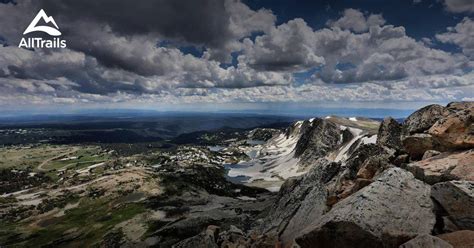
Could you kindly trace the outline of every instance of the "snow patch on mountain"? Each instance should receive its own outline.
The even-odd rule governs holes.
[[[295,152],[297,144],[300,139],[303,132],[303,121],[297,121],[285,131],[276,135],[263,144],[257,144],[250,146],[241,146],[238,148],[246,153],[250,160],[241,162],[228,166],[228,177],[239,178],[240,182],[255,186],[267,188],[268,190],[277,191],[284,180],[288,178],[298,176],[306,173],[309,168],[304,166],[305,162],[299,158],[295,157]],[[345,162],[350,156],[357,146],[364,144],[376,143],[377,135],[369,135],[367,130],[363,127],[359,128],[359,121],[354,116],[348,119],[335,117],[331,116],[327,116],[325,121],[329,121],[335,123],[343,131],[347,130],[353,135],[350,140],[343,143],[344,138],[342,132],[340,135],[340,142],[341,146],[326,156],[327,159],[337,162]],[[346,122],[351,121],[346,125],[341,123],[337,124],[339,119]],[[312,124],[316,118],[312,118],[307,121]]]
[[[353,137],[352,139],[340,148],[335,159],[333,160],[336,162],[338,162],[342,160],[346,160],[347,159],[349,155],[348,152],[351,146],[358,140],[362,137],[361,133],[362,135],[363,130],[356,128],[347,127],[340,125],[341,130],[345,130],[347,129],[352,133]]]
[[[246,153],[251,158],[250,161],[244,161],[239,163],[235,166],[231,167],[228,172],[228,176],[233,177],[247,177],[246,183],[251,183],[260,180],[278,182],[282,181],[288,178],[304,174],[304,171],[299,171],[298,163],[299,159],[294,156],[295,148],[301,134],[300,133],[301,126],[303,122],[301,121],[294,124],[294,131],[288,135],[284,133],[282,133],[272,138],[262,145],[257,145],[246,149]],[[273,184],[271,187],[275,187]]]

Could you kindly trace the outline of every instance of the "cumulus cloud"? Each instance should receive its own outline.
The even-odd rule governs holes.
[[[376,101],[397,100],[401,101],[469,98],[461,88],[471,89],[474,82],[472,74],[474,45],[472,41],[474,23],[466,17],[459,24],[436,36],[436,40],[457,45],[463,50],[460,54],[436,49],[431,39],[417,40],[407,35],[405,27],[388,25],[381,14],[370,14],[354,9],[344,10],[340,18],[326,22],[326,27],[316,30],[309,26],[303,19],[297,18],[276,25],[276,16],[268,9],[251,9],[239,0],[171,1],[91,1],[24,0],[15,4],[0,4],[0,34],[8,45],[0,47],[0,104],[12,101],[61,104],[102,102],[229,102],[320,101]],[[57,50],[37,49],[33,51],[16,48],[23,31],[39,8],[45,8],[55,19],[68,42],[68,49]],[[184,52],[181,46],[191,46],[203,52],[201,56]],[[302,83],[295,81],[298,73],[306,73],[308,78]],[[224,65],[234,59],[236,63]]]
[[[452,54],[426,46],[423,42],[419,42],[407,35],[403,27],[395,27],[391,25],[373,26],[366,33],[358,34],[337,28],[320,30],[315,33],[316,49],[325,59],[326,63],[319,76],[326,82],[340,83],[394,80],[414,76],[453,73],[462,73],[463,69],[469,66],[469,61],[465,56]]]
[[[474,57],[474,21],[467,17],[466,16],[463,20],[454,27],[449,27],[448,32],[436,35],[436,38],[441,42],[454,44],[462,48],[463,53],[470,57]]]
[[[313,43],[315,38],[313,30],[301,19],[294,19],[273,29],[267,34],[257,37],[253,43],[249,38],[244,41],[244,55],[239,57],[239,61],[259,70],[268,71],[299,71],[319,66],[324,64],[324,58],[316,55]]]
[[[366,31],[372,26],[377,26],[384,25],[385,21],[382,15],[376,14],[372,14],[366,17],[361,11],[354,9],[351,8],[344,10],[343,16],[339,19],[335,21],[328,21],[328,25],[332,27],[338,27],[344,29],[352,30],[356,32],[361,32]]]

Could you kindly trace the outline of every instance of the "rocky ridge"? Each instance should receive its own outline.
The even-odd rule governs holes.
[[[472,232],[474,191],[473,184],[474,159],[473,102],[450,103],[445,107],[438,105],[431,105],[414,112],[401,124],[391,118],[384,119],[378,130],[376,142],[363,142],[364,137],[344,132],[340,125],[321,119],[308,120],[288,129],[287,134],[299,129],[301,137],[296,143],[294,155],[307,164],[307,173],[287,179],[281,188],[272,206],[256,218],[253,227],[234,235],[235,242],[221,242],[219,233],[207,247],[400,247],[474,247],[474,241],[462,233]],[[342,150],[345,154],[344,159],[336,159]],[[196,236],[193,240],[203,240]],[[340,139],[333,139],[335,134]]]

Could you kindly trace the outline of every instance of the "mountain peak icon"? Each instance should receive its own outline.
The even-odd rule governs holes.
[[[44,32],[52,36],[59,36],[62,34],[59,30],[59,28],[54,19],[52,16],[48,16],[43,9],[41,9],[30,24],[26,29],[23,34],[24,35],[33,32],[39,31]],[[40,20],[41,18],[46,23],[52,23],[56,28],[56,29],[52,27],[48,26],[37,26],[37,25]]]

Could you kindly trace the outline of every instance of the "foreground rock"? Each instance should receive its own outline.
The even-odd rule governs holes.
[[[302,230],[311,225],[312,221],[319,219],[327,211],[328,207],[326,204],[327,191],[325,185],[335,174],[338,170],[339,164],[335,163],[329,163],[324,160],[320,160],[321,164],[309,172],[310,177],[306,177],[301,181],[299,183],[299,188],[297,191],[283,192],[292,195],[295,193],[304,199],[297,203],[291,203],[291,198],[284,197],[280,198],[279,205],[285,204],[286,205],[290,204],[298,207],[293,212],[291,218],[282,223],[288,222],[285,226],[280,225],[280,239],[283,244],[287,244],[292,243],[293,239],[300,234]],[[285,206],[284,209],[280,209],[280,213],[285,212],[287,208]]]
[[[360,145],[352,154],[348,160],[343,163],[339,162],[334,162],[324,159],[320,159],[316,161],[310,171],[305,175],[287,180],[280,190],[277,200],[270,209],[268,215],[261,221],[260,232],[273,235],[278,237],[284,246],[292,245],[295,237],[300,235],[304,229],[314,226],[314,223],[330,210],[333,205],[346,198],[373,182],[373,178],[380,174],[386,169],[392,167],[388,162],[388,155],[384,153],[384,149],[374,144]]]
[[[444,240],[449,243],[455,248],[470,248],[474,247],[474,231],[468,230],[460,230],[462,231],[457,231],[455,232],[438,235],[439,238]]]
[[[271,208],[270,212],[262,222],[260,229],[262,233],[274,233],[276,234],[283,233],[283,241],[291,241],[295,236],[300,231],[313,220],[319,218],[327,210],[326,201],[326,189],[324,186],[324,182],[329,180],[337,171],[339,165],[335,163],[331,163],[324,159],[320,159],[312,170],[302,177],[287,180],[280,190],[278,199]]]
[[[296,242],[302,247],[396,247],[414,237],[420,234],[430,234],[435,223],[435,217],[432,212],[433,204],[430,198],[430,187],[415,179],[412,174],[399,168],[391,168],[382,173],[376,181],[335,205],[331,211],[324,215],[322,219],[317,221],[311,226],[305,229],[300,236],[296,238]]]
[[[469,229],[474,230],[474,182],[464,181],[452,181],[448,182],[444,182],[433,185],[431,195],[442,207],[446,211],[448,219],[460,229]]]
[[[455,180],[461,180],[474,181],[474,168],[473,164],[474,158],[474,149],[473,149],[462,152],[457,152],[451,153],[447,152],[427,159],[411,163],[407,165],[407,169],[413,173],[417,178],[431,184],[444,181]]]
[[[432,236],[428,234],[422,234],[424,235],[420,235],[413,239],[401,245],[400,248],[453,248],[453,246],[447,242],[437,237]]]

